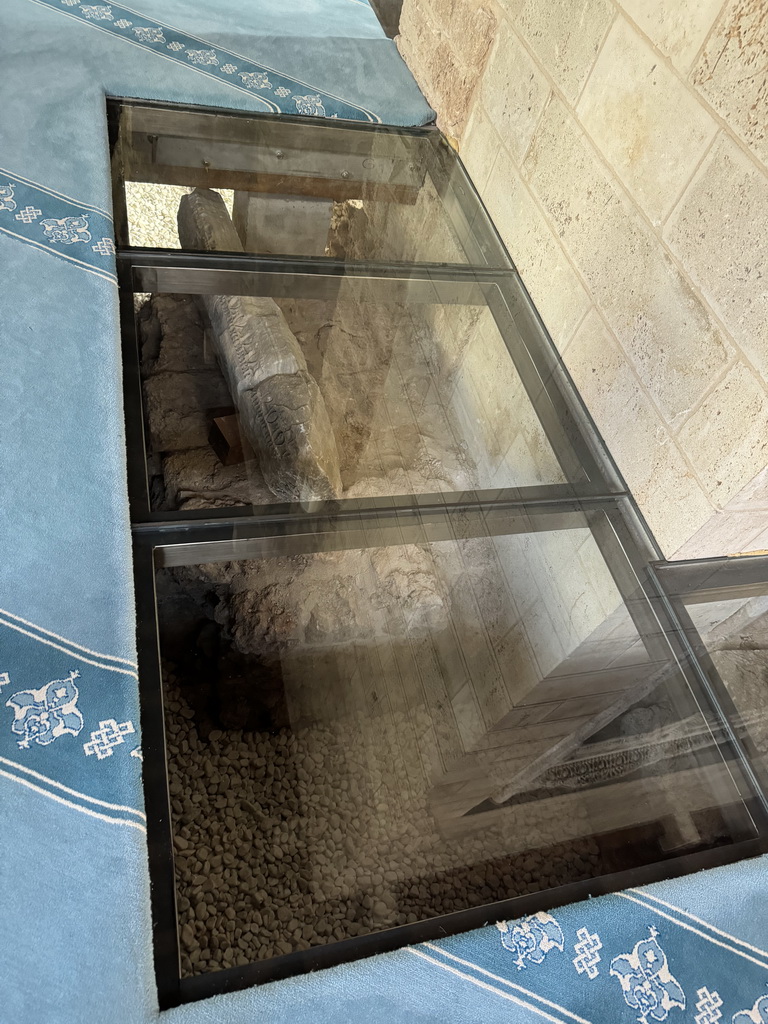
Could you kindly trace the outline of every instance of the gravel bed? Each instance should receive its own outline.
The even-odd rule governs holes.
[[[402,765],[394,765],[384,726],[347,719],[334,724],[265,732],[213,729],[204,741],[198,734],[192,709],[183,699],[172,672],[167,672],[167,719],[170,785],[174,823],[178,904],[183,976],[231,967],[589,877],[599,873],[599,850],[592,839],[552,845],[557,823],[537,821],[535,804],[522,809],[503,834],[497,827],[459,841],[444,841],[431,827],[425,793],[402,783]],[[518,850],[522,828],[532,850],[511,857],[503,854],[514,833]],[[371,748],[371,737],[381,736],[380,751]]]

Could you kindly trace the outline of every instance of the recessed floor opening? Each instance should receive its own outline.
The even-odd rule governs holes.
[[[717,672],[698,661],[651,564],[659,554],[456,155],[438,132],[303,121],[129,102],[110,106],[123,332],[129,480],[134,540],[144,760],[158,989],[162,1006],[313,969],[540,909],[619,884],[616,873],[732,852],[761,834],[764,804],[737,731],[723,712]]]

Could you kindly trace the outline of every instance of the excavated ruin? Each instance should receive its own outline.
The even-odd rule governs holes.
[[[661,772],[670,761],[690,758],[706,741],[696,731],[665,733],[662,723],[675,714],[648,691],[643,651],[621,694],[536,739],[516,705],[541,681],[554,693],[567,682],[568,656],[584,659],[592,641],[635,650],[637,637],[609,577],[593,607],[579,594],[568,624],[570,645],[544,662],[551,624],[534,660],[516,601],[536,625],[537,607],[522,586],[531,573],[492,537],[460,536],[433,543],[367,541],[331,550],[185,565],[158,570],[157,586],[183,974],[226,968],[595,876],[606,867],[582,791],[589,786]],[[176,512],[407,495],[559,480],[559,467],[525,401],[509,409],[520,387],[484,307],[376,301],[342,278],[326,298],[152,294],[138,309],[151,497],[155,511]],[[220,195],[205,188],[181,196],[178,237],[188,248],[236,252],[244,248]],[[490,795],[482,764],[499,756],[487,738],[504,726],[521,782],[488,826],[472,813]],[[371,224],[361,203],[333,203],[326,253],[352,255]],[[570,550],[560,535],[543,535],[543,574],[561,557],[587,559],[588,530]],[[212,440],[212,430],[226,421],[239,432],[240,446],[230,462]],[[614,724],[582,751],[572,723],[590,722]],[[484,383],[463,370],[469,351],[482,344],[487,354]],[[555,816],[548,797],[564,800]]]

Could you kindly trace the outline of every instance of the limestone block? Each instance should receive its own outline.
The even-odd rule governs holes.
[[[768,50],[768,20],[765,15],[765,0],[729,0],[718,22],[707,41],[691,72],[690,79],[729,125],[737,132],[763,162],[768,162],[768,83],[766,79],[766,54]]]
[[[550,91],[549,83],[544,75],[536,66],[507,23],[503,22],[500,28],[492,56],[484,73],[480,89],[480,99],[492,123],[515,161],[520,162],[526,151]]]
[[[430,103],[439,111],[438,124],[449,138],[459,138],[467,119],[470,104],[478,79],[477,69],[464,67],[455,57],[453,44],[444,36],[438,36],[436,45],[426,56],[426,64],[427,80],[430,84],[428,90]]]
[[[722,507],[768,463],[768,396],[764,386],[744,363],[738,362],[683,426],[679,435],[679,443],[688,456],[713,501]]]
[[[579,391],[637,501],[642,508],[657,539],[665,554],[670,555],[710,518],[713,510],[705,492],[632,371],[624,355],[596,312],[591,311],[565,351],[565,361]]]
[[[490,214],[553,340],[560,350],[564,349],[590,305],[590,299],[576,272],[561,248],[556,236],[506,152],[501,150],[484,191],[484,199]]]
[[[429,104],[438,112],[438,125],[448,136],[455,137],[459,136],[466,121],[470,95],[474,87],[474,83],[470,86],[466,74],[457,73],[457,63],[453,56],[451,44],[438,25],[434,23],[428,6],[418,0],[405,0],[401,13],[400,32],[395,41],[404,60],[412,71]]]
[[[501,151],[502,145],[498,134],[476,96],[471,115],[460,142],[460,156],[478,192],[485,194],[485,187],[495,162]]]
[[[255,472],[249,472],[249,467],[244,464],[225,466],[221,464],[210,447],[174,452],[163,459],[163,473],[168,503],[171,508],[191,508],[201,503],[199,507],[263,504],[272,502],[274,497]]]
[[[717,141],[665,227],[665,237],[705,296],[714,306],[734,339],[764,378],[768,379],[768,216],[768,180],[724,133]]]
[[[711,315],[659,245],[658,241],[600,166],[594,154],[561,102],[553,100],[545,111],[524,165],[524,174],[551,217],[565,247],[586,280],[592,294],[669,426],[677,426],[702,397],[712,380],[728,363],[733,353]]]
[[[328,254],[337,259],[362,259],[464,263],[468,260],[461,239],[454,230],[431,179],[427,177],[412,205],[395,203],[368,201],[364,203],[355,200],[335,204]]]
[[[577,107],[579,118],[621,179],[654,223],[659,224],[670,210],[717,131],[716,123],[685,85],[659,60],[657,55],[624,18],[617,18],[611,29]]]
[[[543,3],[538,0],[503,0],[503,6],[508,10],[510,18],[525,38],[536,55],[566,96],[572,101],[576,100],[593,65],[602,41],[616,13],[609,0],[561,0],[557,3]]]
[[[357,644],[366,647],[395,638],[428,636],[447,627],[450,603],[446,588],[436,573],[429,550],[415,545],[400,545],[382,549],[331,552],[269,560],[266,566],[258,562],[212,564],[202,568],[206,577],[223,595],[215,616],[228,630],[236,647],[241,653],[262,655],[291,649],[306,655],[320,648]]]
[[[495,37],[498,19],[495,12],[490,5],[476,0],[429,0],[434,22],[443,29],[451,41],[458,60],[465,66],[481,71]]]
[[[674,4],[666,0],[620,0],[620,5],[659,50],[681,71],[687,71],[721,10],[723,0],[675,0]]]
[[[221,364],[247,440],[260,455],[260,465],[266,482],[277,498],[309,500],[338,496],[341,490],[336,443],[321,394],[309,372],[299,346],[278,306],[271,299],[242,296],[201,296],[201,300],[210,321]],[[181,199],[178,216],[179,235],[183,248],[242,252],[242,246],[223,200],[216,192],[198,188]]]
[[[215,368],[215,358],[206,353],[203,337],[203,325],[199,309],[192,296],[160,294],[155,294],[141,308],[137,316],[141,339],[141,351],[142,375],[146,377],[156,373],[171,372],[204,371]]]
[[[488,5],[475,3],[471,0],[451,0],[447,3],[435,2],[433,6],[424,0],[405,0],[401,14],[399,35],[396,41],[402,55],[416,77],[427,99],[437,112],[439,125],[451,138],[459,138],[465,126],[472,97],[481,74],[495,34],[496,18]]]
[[[325,354],[320,382],[325,407],[330,411],[331,425],[338,440],[341,470],[348,484],[354,478],[356,468],[370,437],[374,419],[382,401],[396,339],[407,320],[404,308],[398,304],[364,303],[345,297],[343,290],[325,335]]]

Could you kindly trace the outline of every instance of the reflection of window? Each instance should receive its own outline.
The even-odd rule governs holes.
[[[684,852],[734,845],[755,833],[737,756],[713,728],[714,711],[684,656],[673,652],[673,623],[646,593],[651,542],[456,154],[433,128],[408,130],[137,104],[110,104],[123,328],[129,485],[134,534],[144,747],[158,984],[163,1005],[302,971],[551,905],[550,889]],[[705,740],[679,744],[680,725]]]

